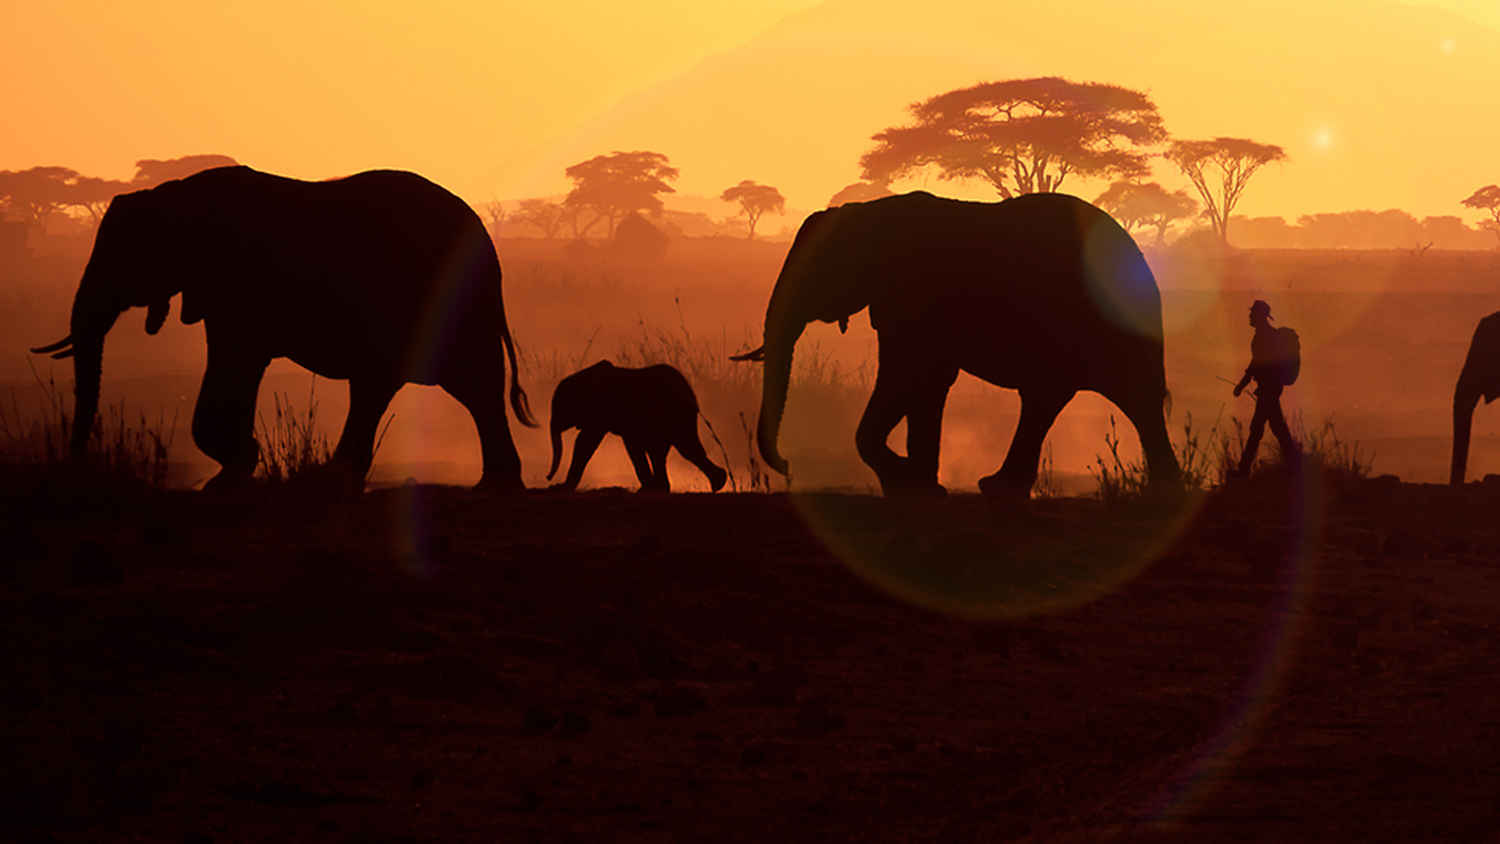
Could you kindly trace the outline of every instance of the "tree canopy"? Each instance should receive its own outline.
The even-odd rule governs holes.
[[[751,180],[744,180],[739,183],[723,191],[719,199],[728,202],[736,202],[740,205],[741,211],[748,219],[748,239],[753,239],[757,222],[766,211],[785,212],[785,199],[776,187],[758,184]]]
[[[516,223],[533,225],[549,240],[553,238],[564,221],[564,208],[557,203],[544,199],[534,198],[522,200],[518,208],[510,214],[509,219]]]
[[[1286,155],[1281,147],[1240,138],[1218,137],[1211,140],[1176,140],[1171,142],[1165,154],[1190,180],[1200,195],[1215,232],[1223,243],[1228,244],[1227,227],[1231,214],[1251,176],[1264,164],[1285,159]],[[1218,194],[1214,190],[1214,181],[1218,183]]]
[[[49,215],[69,206],[84,209],[97,223],[114,195],[132,190],[130,183],[83,176],[73,169],[59,166],[42,166],[20,171],[0,171],[0,201],[7,212],[29,227],[41,226]]]
[[[1142,225],[1156,228],[1158,244],[1164,242],[1166,229],[1176,220],[1188,218],[1197,213],[1198,203],[1183,190],[1169,192],[1157,182],[1139,183],[1127,180],[1114,181],[1093,203],[1106,210],[1129,232]]]
[[[984,83],[950,91],[910,105],[914,125],[887,128],[871,137],[877,144],[860,158],[864,180],[880,185],[932,164],[943,179],[982,178],[1004,198],[1027,193],[1056,191],[1068,176],[1138,178],[1148,174],[1149,148],[1167,137],[1155,104],[1142,92],[1103,83],[1077,83],[1055,76]]]
[[[668,182],[677,178],[678,170],[670,165],[666,155],[649,151],[615,152],[608,155],[601,155],[567,168],[564,174],[574,181],[574,186],[565,199],[564,204],[575,210],[587,208],[596,216],[579,229],[575,223],[575,235],[580,237],[600,219],[607,221],[607,236],[613,236],[616,223],[631,212],[645,211],[658,216],[664,208],[658,194],[676,192]]]
[[[887,182],[877,182],[859,181],[846,186],[834,194],[827,202],[827,207],[836,207],[845,203],[870,201],[894,194]]]
[[[173,179],[184,178],[206,169],[239,164],[236,160],[228,156],[213,154],[198,154],[169,159],[143,159],[135,162],[136,172],[131,183],[135,189],[148,188]]]
[[[1500,237],[1500,186],[1492,184],[1480,188],[1460,203],[1464,206],[1489,212],[1492,219],[1484,221],[1483,225]]]

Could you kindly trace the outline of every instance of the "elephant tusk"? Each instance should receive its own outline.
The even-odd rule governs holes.
[[[57,352],[51,355],[51,358],[59,360],[72,357],[76,351],[72,348],[68,348]]]
[[[730,359],[736,361],[763,361],[765,356],[764,345],[753,350],[739,355],[731,355]]]
[[[43,346],[30,348],[30,352],[41,354],[52,352],[72,344],[73,340],[71,334],[54,343]]]

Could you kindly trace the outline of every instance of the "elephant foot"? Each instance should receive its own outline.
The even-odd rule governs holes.
[[[504,477],[489,473],[484,473],[474,490],[489,493],[510,495],[523,493],[527,492],[527,488],[518,474]],[[550,488],[555,489],[562,487],[572,490],[565,484],[557,484]]]
[[[883,484],[883,492],[886,497],[893,498],[920,499],[937,499],[946,497],[947,491],[945,487],[935,482],[921,484],[901,484],[895,485]]]
[[[1001,471],[980,479],[978,485],[982,494],[992,499],[1023,502],[1029,500],[1033,483],[1022,483],[1016,479],[1005,476]]]
[[[252,474],[240,471],[222,470],[206,482],[201,490],[213,494],[220,494],[242,490],[250,486]]]

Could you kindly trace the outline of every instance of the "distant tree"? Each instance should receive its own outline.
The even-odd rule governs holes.
[[[541,231],[545,239],[553,239],[565,220],[564,208],[560,204],[543,199],[523,199],[518,208],[510,214],[510,218],[513,222],[532,225]]]
[[[1463,206],[1486,211],[1491,215],[1491,219],[1484,221],[1481,225],[1500,237],[1500,186],[1492,184],[1480,188],[1461,202]]]
[[[1440,249],[1469,249],[1482,248],[1488,245],[1487,239],[1481,240],[1484,236],[1483,232],[1470,227],[1459,216],[1449,215],[1424,217],[1421,222],[1422,236]]]
[[[173,179],[182,178],[204,170],[224,166],[233,166],[239,162],[228,156],[213,154],[200,154],[162,160],[154,159],[144,159],[136,162],[136,172],[132,180],[132,186],[136,189],[151,187]]]
[[[1405,247],[1423,240],[1422,225],[1409,213],[1396,209],[1383,211],[1361,210],[1303,215],[1298,218],[1302,246],[1308,248],[1339,249],[1385,249]]]
[[[1211,140],[1180,140],[1171,142],[1165,154],[1193,183],[1206,207],[1205,212],[1222,243],[1228,244],[1227,229],[1231,214],[1251,176],[1264,164],[1285,159],[1286,155],[1281,147],[1238,138],[1218,137]],[[1220,190],[1216,196],[1210,181],[1218,181]]]
[[[1157,182],[1139,183],[1127,180],[1118,180],[1094,200],[1094,204],[1106,210],[1129,231],[1140,226],[1150,226],[1156,228],[1156,244],[1164,243],[1166,230],[1173,222],[1194,216],[1198,210],[1198,203],[1183,190],[1170,193]]]
[[[69,203],[80,175],[77,171],[62,166],[41,166],[19,171],[0,171],[0,200],[9,214],[29,228],[36,228],[44,224],[47,218]]]
[[[579,230],[575,222],[575,236],[581,237],[600,219],[607,221],[606,235],[612,237],[618,221],[632,212],[645,211],[657,216],[664,208],[658,194],[676,192],[668,182],[677,178],[678,170],[669,165],[667,156],[651,151],[617,152],[601,155],[565,169],[565,175],[574,181],[574,186],[563,202],[568,206],[588,209],[596,216]]]
[[[502,201],[492,200],[482,204],[479,210],[492,240],[499,239],[501,227],[505,222],[508,216]]]
[[[616,255],[629,260],[648,261],[659,259],[668,246],[668,236],[643,218],[639,213],[632,212],[621,220],[613,236],[611,244]]]
[[[776,188],[758,184],[751,180],[743,180],[738,184],[723,191],[720,196],[721,200],[740,204],[741,211],[748,219],[748,239],[753,239],[757,222],[764,213],[771,211],[781,214],[785,214],[785,199]]]
[[[1057,190],[1068,176],[1138,178],[1149,172],[1146,148],[1164,141],[1167,135],[1155,106],[1145,94],[1126,88],[1100,83],[1075,83],[1055,76],[985,83],[951,91],[910,105],[915,125],[888,128],[871,137],[877,144],[860,159],[865,180],[881,184],[932,164],[938,168],[942,179],[983,178],[1003,197]]]
[[[1288,223],[1286,219],[1280,216],[1250,217],[1236,215],[1231,218],[1232,228],[1235,233],[1233,237],[1233,246],[1250,249],[1283,249],[1298,248],[1302,246],[1302,230]]]
[[[860,202],[869,201],[893,194],[888,182],[882,181],[878,182],[860,181],[848,185],[837,192],[828,200],[827,207],[834,207],[851,202]]]
[[[95,226],[100,222],[112,199],[119,194],[129,192],[135,189],[131,184],[123,181],[81,176],[74,181],[67,199],[61,204],[83,209],[89,214]]]

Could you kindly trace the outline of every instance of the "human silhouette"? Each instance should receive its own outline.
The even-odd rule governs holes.
[[[72,307],[71,332],[63,340],[32,350],[75,359],[76,403],[71,451],[84,453],[98,406],[104,336],[128,307],[147,306],[146,331],[155,335],[167,317],[170,299],[180,291],[182,323],[204,322],[208,361],[192,422],[193,441],[224,468],[209,484],[224,487],[248,480],[257,466],[260,450],[252,432],[257,394],[264,371],[274,358],[285,357],[321,376],[350,381],[350,410],[331,467],[359,487],[372,461],[377,424],[403,383],[439,384],[467,408],[478,428],[483,460],[482,487],[511,491],[523,489],[520,461],[506,416],[506,361],[511,371],[510,405],[520,422],[532,425],[524,391],[514,376],[517,358],[503,306],[499,259],[481,220],[462,199],[413,172],[371,171],[336,180],[309,183],[236,166],[215,168],[115,198],[104,215]]]
[[[1234,387],[1234,394],[1237,398],[1252,379],[1257,382],[1255,410],[1236,474],[1242,477],[1248,475],[1255,458],[1265,428],[1268,423],[1280,446],[1284,460],[1289,464],[1296,464],[1301,454],[1291,435],[1280,404],[1280,398],[1285,387],[1295,381],[1300,363],[1295,332],[1288,328],[1279,328],[1271,325],[1271,307],[1264,300],[1255,300],[1249,309],[1249,323],[1256,331],[1251,343],[1252,359],[1242,378]]]
[[[561,380],[552,397],[550,426],[553,457],[547,479],[553,478],[561,462],[562,432],[575,427],[579,429],[568,473],[560,488],[575,490],[591,457],[608,432],[622,437],[643,491],[670,491],[666,460],[669,449],[674,448],[703,472],[715,492],[725,484],[727,473],[708,458],[698,434],[699,404],[687,379],[673,366],[662,364],[640,368],[617,367],[607,360],[602,360]]]

